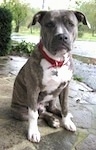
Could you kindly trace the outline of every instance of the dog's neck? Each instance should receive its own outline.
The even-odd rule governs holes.
[[[43,56],[48,62],[52,64],[52,67],[61,67],[63,65],[67,64],[67,63],[69,60],[69,54],[67,53],[62,56],[56,56],[55,54],[55,56],[50,53],[44,46],[41,41],[40,41],[38,45],[38,47]]]

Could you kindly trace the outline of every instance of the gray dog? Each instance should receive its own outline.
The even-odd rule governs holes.
[[[41,40],[37,45],[31,56],[28,60],[26,64],[22,67],[16,78],[14,85],[12,101],[11,107],[13,116],[17,119],[24,120],[29,120],[28,139],[33,142],[40,142],[40,134],[38,128],[37,122],[38,118],[38,115],[45,119],[47,123],[51,126],[56,128],[60,126],[60,121],[54,116],[57,115],[62,117],[62,126],[68,130],[72,131],[76,131],[76,127],[71,119],[72,115],[68,111],[67,103],[68,101],[68,89],[69,83],[71,79],[73,70],[72,67],[72,58],[70,52],[73,46],[73,42],[74,42],[77,36],[78,30],[78,23],[81,22],[85,25],[88,25],[86,18],[81,12],[73,11],[62,10],[54,11],[40,11],[34,16],[32,21],[29,26],[34,25],[39,22],[41,26]],[[57,109],[56,102],[58,98],[60,102],[61,110]]]

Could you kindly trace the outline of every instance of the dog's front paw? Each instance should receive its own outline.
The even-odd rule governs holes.
[[[68,130],[74,132],[76,131],[76,127],[74,123],[72,122],[71,118],[73,118],[72,114],[70,113],[69,112],[67,116],[62,118],[62,122],[64,127]]]
[[[29,141],[39,143],[40,141],[40,133],[37,129],[37,131],[33,131],[29,130],[28,133],[28,139]]]

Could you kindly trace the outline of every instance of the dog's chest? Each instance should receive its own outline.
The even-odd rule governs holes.
[[[41,60],[41,64],[40,64],[43,70],[43,73],[42,84],[44,87],[43,91],[47,91],[45,92],[50,93],[57,89],[60,85],[61,84],[65,82],[65,83],[69,81],[70,81],[70,80],[72,76],[72,70],[70,70],[68,65],[64,65],[61,67],[56,67],[58,68],[54,67],[51,67],[51,65],[47,60],[43,59]]]

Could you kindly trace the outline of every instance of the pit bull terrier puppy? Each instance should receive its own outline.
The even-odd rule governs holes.
[[[57,120],[53,114],[58,115],[62,117],[62,121],[63,127],[70,131],[76,131],[76,127],[71,119],[72,115],[68,111],[68,89],[69,83],[72,77],[72,71],[73,73],[72,64],[72,59],[70,51],[72,50],[73,44],[77,36],[78,30],[78,23],[81,22],[85,25],[89,25],[88,24],[87,20],[83,13],[75,11],[65,10],[58,10],[54,11],[41,11],[34,15],[32,22],[28,26],[35,25],[38,21],[41,26],[41,38],[35,49],[30,57],[24,66],[22,67],[17,76],[14,85],[13,94],[11,107],[13,116],[17,119],[24,120],[29,120],[28,135],[28,139],[33,142],[40,142],[40,134],[37,123],[39,114],[45,119],[50,126],[55,127],[59,127],[60,123],[58,119]],[[57,98],[60,101],[61,111],[57,109],[56,104]]]

